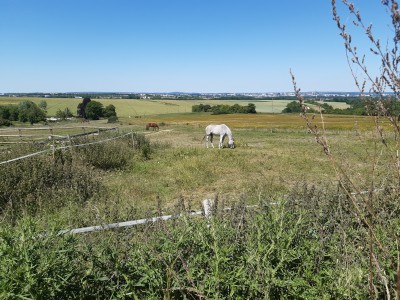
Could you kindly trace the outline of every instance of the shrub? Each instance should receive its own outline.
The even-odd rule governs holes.
[[[104,109],[103,113],[104,117],[108,118],[112,117],[116,117],[117,116],[116,111],[116,107],[114,105],[110,104],[111,105],[106,106]]]
[[[259,206],[251,209],[244,206],[248,200],[245,195],[231,204],[232,210],[224,210],[224,204],[216,198],[213,213],[209,218],[187,216],[191,204],[186,209],[182,198],[175,209],[174,215],[182,214],[182,218],[146,224],[125,230],[105,231],[79,236],[57,234],[58,230],[51,229],[45,234],[29,217],[17,222],[15,226],[6,225],[0,227],[0,284],[1,297],[57,298],[104,299],[114,298],[161,299],[189,299],[193,298],[226,299],[368,299],[369,247],[362,238],[368,235],[368,228],[361,222],[354,219],[352,209],[345,196],[332,188],[317,189],[313,186],[297,185],[285,198],[279,197],[266,201],[261,194]],[[381,211],[388,219],[380,224],[379,235],[389,248],[389,253],[397,253],[396,244],[390,241],[397,234],[390,229],[393,222],[399,224],[399,204],[394,201],[399,195],[388,189],[382,195],[384,206]],[[389,271],[398,263],[395,254],[388,265],[382,265],[381,272],[395,279],[395,273]],[[383,285],[375,285],[376,298],[384,298]],[[388,254],[377,252],[379,256]],[[377,281],[380,275],[375,273]]]
[[[30,101],[24,101],[19,104],[19,111],[18,120],[25,123],[25,122],[29,122],[32,124],[37,123],[43,121],[45,121],[46,113],[35,104],[34,102]]]
[[[12,125],[11,121],[10,121],[6,119],[4,119],[0,117],[0,126],[4,126],[8,127]]]
[[[17,218],[24,212],[33,215],[39,212],[58,208],[65,205],[70,201],[81,203],[85,202],[94,197],[99,197],[103,188],[100,182],[93,173],[93,171],[74,164],[68,152],[56,151],[54,159],[48,155],[41,155],[13,162],[3,165],[0,169],[0,176],[2,179],[0,182],[0,213],[10,212],[12,218]],[[30,147],[28,152],[34,152],[34,148]]]
[[[104,138],[114,139],[106,143],[97,143],[83,147],[75,148],[75,153],[80,156],[80,160],[85,163],[94,167],[105,170],[122,169],[126,167],[137,151],[144,153],[143,151],[150,153],[151,149],[149,141],[145,137],[144,135],[138,134],[132,132],[132,133],[126,135],[122,138],[113,133],[101,135]],[[76,144],[83,144],[88,141],[85,139],[77,139],[73,141]]]
[[[108,119],[107,123],[117,123],[118,121],[118,117],[116,116],[109,116]]]
[[[61,119],[64,120],[68,118],[73,117],[73,115],[71,111],[70,112],[69,108],[65,108],[64,110],[57,110],[56,115],[56,117]]]
[[[62,149],[34,156],[5,164],[0,169],[0,214],[9,216],[13,219],[17,219],[24,213],[31,215],[62,207],[71,202],[82,204],[92,199],[99,200],[106,196],[107,191],[96,174],[95,169],[86,167],[89,165],[102,170],[122,169],[131,161],[133,156],[138,153],[148,159],[151,151],[150,144],[143,135],[132,134],[119,138],[112,134],[102,136],[111,139],[106,142],[92,144],[71,149]],[[41,145],[22,145],[12,151],[0,153],[1,161],[6,161],[20,156],[47,150]],[[72,141],[76,144],[86,144],[86,138]]]
[[[81,288],[79,280],[84,275],[80,272],[82,269],[78,260],[80,253],[74,236],[70,235],[65,235],[61,236],[57,235],[57,231],[53,232],[49,231],[46,235],[41,234],[36,225],[31,219],[26,219],[13,227],[3,224],[0,227],[0,253],[1,257],[0,264],[0,297],[3,299],[58,299],[75,298]]]

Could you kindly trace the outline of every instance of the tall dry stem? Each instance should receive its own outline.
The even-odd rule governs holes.
[[[388,247],[380,239],[376,225],[386,221],[382,219],[375,207],[380,205],[375,203],[375,198],[377,164],[385,164],[392,169],[398,185],[393,188],[397,190],[400,182],[400,165],[398,161],[400,125],[400,110],[392,109],[391,104],[399,102],[400,92],[400,86],[398,44],[400,40],[400,15],[398,3],[394,0],[380,1],[389,14],[393,28],[393,39],[384,43],[374,35],[372,24],[366,25],[360,12],[352,2],[345,0],[340,1],[352,19],[350,26],[362,32],[368,39],[371,46],[366,53],[361,53],[354,41],[347,25],[341,18],[338,12],[338,5],[335,0],[331,0],[333,18],[337,25],[341,37],[343,38],[347,61],[356,86],[362,99],[365,100],[373,98],[372,107],[365,107],[374,119],[376,135],[383,146],[382,150],[375,149],[375,156],[372,160],[372,175],[368,193],[362,193],[356,179],[349,176],[346,170],[335,157],[328,143],[324,127],[324,121],[322,111],[320,113],[322,131],[313,122],[315,116],[309,117],[300,90],[297,86],[294,74],[290,71],[296,96],[302,109],[301,117],[304,119],[309,132],[313,134],[317,142],[330,160],[338,178],[340,185],[346,193],[353,206],[356,219],[361,220],[363,224],[367,226],[369,238],[365,241],[369,246],[369,291],[371,299],[375,297],[376,289],[374,279],[376,275],[384,287],[387,300],[391,297],[389,280],[382,266],[384,258],[390,256]],[[380,73],[373,76],[368,67],[367,58],[376,57],[380,60]],[[391,284],[396,287],[397,300],[400,296],[400,261],[397,257],[397,280]],[[390,134],[386,133],[382,125],[382,118],[386,118],[392,127],[394,138],[390,138]],[[386,163],[381,161],[383,151],[387,151],[389,159]],[[379,250],[384,254],[380,257],[375,253]],[[396,232],[396,228],[393,228],[392,232]]]

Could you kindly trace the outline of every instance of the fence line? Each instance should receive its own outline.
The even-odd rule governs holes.
[[[0,162],[0,165],[16,161],[34,156],[42,154],[47,152],[51,152],[57,150],[66,149],[76,147],[81,147],[89,145],[97,144],[114,140],[133,134],[134,133],[130,132],[116,137],[103,140],[100,141],[74,145],[64,146],[53,148],[48,149],[26,155],[6,161]]]
[[[142,225],[151,222],[153,223],[159,221],[164,220],[168,220],[174,218],[179,218],[183,216],[190,216],[203,215],[203,213],[205,217],[210,217],[213,213],[214,206],[214,202],[210,199],[204,199],[202,203],[203,210],[191,212],[186,214],[168,215],[128,221],[114,223],[102,225],[98,225],[71,229],[62,230],[58,232],[59,235],[64,234],[76,234],[92,232],[113,229],[117,228],[130,227],[138,225]],[[364,194],[368,193],[371,191],[362,191],[360,192],[356,192],[350,193],[351,195]],[[258,208],[260,205],[248,205],[243,207],[247,208]],[[222,209],[222,211],[229,211],[234,208],[227,207]],[[382,189],[377,189],[371,192],[379,192],[384,190]],[[277,205],[277,202],[272,202],[268,205]]]
[[[107,127],[85,126],[74,126],[72,127],[63,127],[31,128],[14,128],[0,129],[0,137],[9,138],[19,138],[19,141],[9,142],[0,142],[1,144],[6,143],[8,144],[13,143],[19,144],[17,143],[25,142],[27,138],[29,138],[34,141],[41,141],[51,139],[55,140],[64,139],[68,139],[81,136],[89,135],[111,130],[118,130],[118,127]],[[67,129],[82,129],[84,132],[82,133],[70,135],[54,135],[53,131],[69,130]],[[44,130],[49,131],[50,135],[38,134],[22,134],[22,131],[30,131],[42,131]],[[85,129],[97,129],[94,131],[86,132],[85,133]],[[7,132],[7,134],[1,134],[1,132]],[[18,132],[18,134],[11,134],[14,132]]]
[[[177,214],[179,215],[167,215],[156,217],[149,218],[145,219],[141,219],[129,221],[114,223],[103,225],[92,226],[72,229],[70,230],[62,230],[57,234],[67,234],[65,233],[74,234],[90,232],[99,231],[117,228],[128,227],[145,224],[151,222],[153,223],[158,221],[171,219],[172,218],[180,218],[186,214]],[[203,214],[203,211],[194,211],[196,212],[191,212],[186,215],[190,216],[199,215]]]
[[[0,165],[12,162],[23,159],[34,156],[50,151],[50,149],[48,149],[34,153],[29,154],[21,157],[16,158],[6,161],[0,162]]]
[[[174,218],[179,218],[183,216],[192,216],[203,215],[206,217],[210,217],[213,213],[214,206],[214,202],[210,199],[204,199],[202,202],[203,210],[194,211],[186,214],[168,215],[143,219],[134,220],[108,224],[104,225],[98,225],[78,228],[61,230],[57,234],[75,234],[106,230],[113,229],[117,228],[130,227],[138,225],[142,225],[150,222],[154,223],[158,221],[163,221],[168,220]],[[358,193],[351,193],[351,195],[360,195],[365,194],[370,192],[368,191],[363,191]],[[255,208],[259,207],[259,205],[246,205],[245,208]],[[229,211],[234,209],[230,207],[226,207],[221,210],[224,211]],[[371,192],[380,192],[384,189],[378,189]],[[268,205],[277,205],[277,202],[272,202]]]
[[[167,220],[174,218],[179,218],[183,216],[190,216],[203,215],[203,213],[205,217],[210,217],[213,212],[214,202],[210,199],[206,199],[202,201],[203,210],[198,211],[190,212],[186,214],[168,215],[161,216],[122,222],[108,224],[77,228],[68,230],[62,230],[57,233],[60,234],[76,234],[92,232],[113,229],[117,228],[130,227],[138,225],[142,225],[150,222],[153,223],[158,221]],[[254,208],[258,207],[258,205],[249,205],[244,208]],[[228,211],[233,209],[229,207],[222,209],[224,211]],[[276,204],[275,202],[270,204]]]
[[[111,127],[107,127],[89,126],[66,126],[64,127],[40,127],[32,128],[28,127],[8,128],[0,128],[0,132],[5,131],[16,131],[25,130],[29,131],[42,130],[50,131],[55,129],[60,130],[71,129],[75,129],[79,128],[83,129],[87,128],[94,129],[108,129]],[[115,128],[117,127],[112,127]]]

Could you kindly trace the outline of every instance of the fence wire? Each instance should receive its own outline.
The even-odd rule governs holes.
[[[5,161],[1,162],[0,161],[0,165],[9,163],[20,160],[38,155],[49,152],[52,152],[58,150],[67,149],[75,147],[82,147],[90,145],[103,143],[118,139],[129,135],[133,135],[133,133],[131,132],[116,137],[103,140],[99,141],[82,144],[71,145],[58,147],[55,147],[37,152],[29,154],[19,157]]]

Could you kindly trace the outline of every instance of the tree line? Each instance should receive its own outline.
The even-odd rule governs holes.
[[[250,103],[246,106],[242,106],[238,104],[230,105],[213,105],[205,104],[193,105],[192,108],[192,112],[210,112],[213,114],[230,114],[237,113],[252,114],[257,113],[255,104],[251,103]]]
[[[344,102],[350,106],[344,109],[334,108],[330,105],[326,103],[321,103],[317,101],[311,100],[307,100],[303,103],[315,106],[321,108],[322,113],[327,114],[354,115],[372,115],[374,116],[382,114],[382,107],[377,106],[381,104],[386,112],[395,115],[400,115],[400,103],[394,98],[390,98],[382,99],[380,103],[374,98],[348,98],[339,102]],[[304,111],[298,101],[293,101],[288,103],[286,107],[282,112],[285,113],[300,113]],[[309,106],[308,112],[313,113],[320,112]]]
[[[11,126],[13,122],[19,122],[32,124],[46,121],[47,113],[47,101],[42,101],[38,104],[37,104],[29,100],[21,101],[18,105],[12,104],[4,105],[0,105],[0,126]],[[115,106],[111,104],[105,107],[99,101],[93,101],[89,98],[84,98],[77,108],[77,117],[87,119],[98,120],[101,118],[107,118],[110,123],[115,122],[118,120]],[[62,110],[60,108],[56,113],[55,117],[62,120],[73,117],[75,116],[68,107]]]

